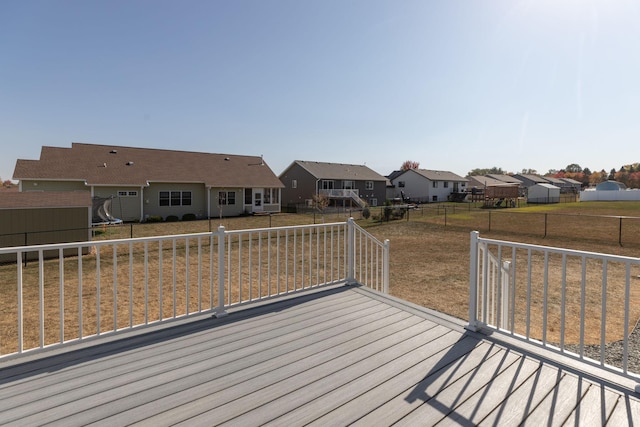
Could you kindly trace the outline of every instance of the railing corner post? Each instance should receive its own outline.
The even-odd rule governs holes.
[[[224,282],[225,276],[225,255],[224,251],[225,243],[225,230],[224,226],[220,225],[217,230],[218,240],[218,304],[214,312],[213,317],[219,318],[227,315],[228,314],[225,310],[224,306],[225,296]]]
[[[347,276],[346,278],[347,284],[352,285],[356,283],[355,276],[355,221],[351,216],[347,221]]]
[[[479,325],[477,317],[477,290],[478,268],[478,245],[479,231],[472,231],[470,235],[470,262],[469,285],[469,324],[466,328],[475,332],[479,329]]]
[[[389,268],[390,264],[390,242],[388,238],[384,242],[383,265],[383,292],[387,295],[389,292],[390,272]]]

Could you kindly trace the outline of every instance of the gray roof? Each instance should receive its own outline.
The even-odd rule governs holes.
[[[489,176],[470,176],[469,179],[469,183],[471,186],[484,187],[503,187],[507,186],[509,187],[514,186],[518,186],[519,184],[515,182],[506,182],[493,178]]]
[[[550,177],[544,177],[544,179],[553,184],[557,186],[563,186],[567,183],[558,178]]]
[[[538,183],[547,183],[550,182],[546,179],[540,176],[531,174],[516,174],[516,177],[521,177],[530,181]]]
[[[129,147],[73,143],[71,148],[43,147],[39,160],[17,160],[13,178],[20,180],[49,180],[82,181],[89,185],[119,185],[144,186],[151,182],[198,183],[213,187],[283,187],[282,183],[263,160],[261,156],[249,156]]]
[[[511,175],[501,174],[487,174],[486,176],[501,182],[522,184],[521,180]]]
[[[581,185],[583,184],[579,181],[569,178],[559,178],[561,181],[575,185]]]
[[[381,175],[364,165],[360,165],[307,161],[296,160],[292,164],[297,164],[308,172],[317,179],[353,180],[380,181],[387,182],[387,178]]]
[[[413,171],[421,175],[431,181],[440,181],[463,182],[467,182],[468,179],[460,176],[452,172],[446,171],[431,170],[421,169],[410,169],[410,171]]]

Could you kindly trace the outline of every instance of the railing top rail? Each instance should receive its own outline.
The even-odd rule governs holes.
[[[144,237],[106,240],[95,240],[76,242],[58,243],[10,247],[0,248],[0,254],[39,250],[71,249],[80,247],[109,245],[120,244],[137,243],[163,240],[180,239],[198,237],[206,237],[211,235],[211,232],[202,232],[200,233],[190,233],[171,235]]]
[[[495,239],[491,239],[478,237],[478,243],[491,244],[513,247],[520,249],[530,249],[554,253],[578,256],[585,256],[612,261],[625,262],[640,263],[640,257],[633,257],[618,255],[608,254],[586,251],[561,248],[541,245],[521,243],[514,242]]]
[[[103,246],[134,243],[154,242],[164,240],[205,237],[218,233],[218,230],[210,232],[191,233],[168,235],[143,237],[119,239],[83,241],[79,242],[56,243],[35,245],[16,246],[0,248],[0,254],[6,254],[29,251],[41,250],[45,251],[63,249],[76,249],[81,247],[94,246]],[[347,222],[336,222],[332,223],[313,224],[290,226],[286,226],[236,230],[224,230],[224,234],[239,234],[280,231],[285,230],[318,228],[336,226],[344,226]]]
[[[225,234],[241,234],[246,233],[269,232],[286,230],[297,229],[301,229],[318,228],[336,226],[344,226],[347,222],[334,222],[330,223],[326,223],[312,224],[289,226],[267,227],[261,228],[257,228],[237,230],[225,230]]]

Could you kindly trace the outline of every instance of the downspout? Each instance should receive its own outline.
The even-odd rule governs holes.
[[[140,217],[139,222],[143,222],[144,220],[144,186],[141,186],[140,189]],[[122,208],[122,202],[120,199],[120,205]]]

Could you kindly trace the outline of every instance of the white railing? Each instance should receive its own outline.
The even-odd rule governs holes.
[[[320,194],[325,195],[330,198],[349,198],[356,202],[360,207],[366,206],[366,202],[361,198],[360,198],[358,190],[350,189],[323,189],[325,190],[320,190]]]
[[[478,232],[472,232],[470,248],[470,275],[469,330],[487,330],[508,335],[636,379],[639,371],[629,366],[640,366],[640,354],[631,351],[629,337],[640,317],[640,275],[640,258],[627,257],[480,238]]]
[[[0,248],[0,284],[2,288],[0,295],[0,358],[15,357],[30,352],[196,315],[209,314],[224,317],[228,308],[324,286],[344,283],[365,286],[388,293],[389,271],[389,242],[381,242],[351,220],[337,223],[232,231],[219,227],[215,232],[193,234],[4,248]]]

